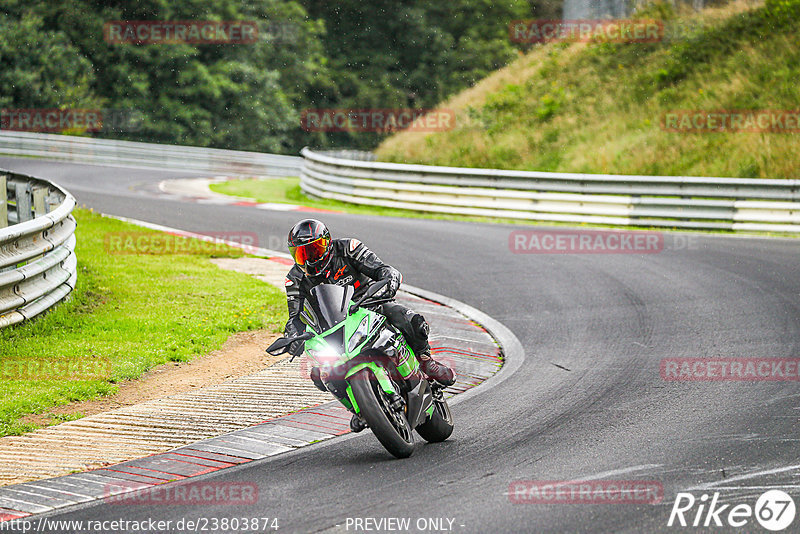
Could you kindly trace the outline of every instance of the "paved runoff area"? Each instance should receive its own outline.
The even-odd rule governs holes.
[[[329,395],[319,392],[308,378],[308,367],[300,358],[291,363],[287,358],[258,373],[199,390],[116,410],[47,428],[24,435],[0,439],[0,485],[22,480],[26,482],[0,487],[0,523],[93,500],[118,500],[145,492],[164,491],[163,485],[290,451],[349,432],[350,414]],[[434,356],[455,370],[458,382],[446,391],[451,395],[458,394],[479,384],[499,370],[502,364],[501,351],[494,339],[478,324],[449,307],[402,292],[398,301],[424,314],[431,326],[431,343]]]

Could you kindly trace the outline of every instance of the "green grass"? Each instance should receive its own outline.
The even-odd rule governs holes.
[[[118,382],[137,378],[150,368],[170,361],[181,362],[219,348],[230,335],[239,331],[268,328],[278,331],[284,314],[285,299],[281,291],[244,274],[222,270],[208,261],[211,256],[242,256],[242,251],[222,246],[212,249],[188,246],[195,253],[182,255],[126,254],[108,254],[104,239],[119,232],[159,233],[83,210],[76,210],[77,230],[78,283],[72,299],[33,321],[0,331],[0,364],[48,358],[65,359],[108,359],[112,365],[110,378],[94,380],[0,380],[0,435],[20,434],[35,428],[18,420],[25,415],[44,412],[51,407],[116,392]]]
[[[666,131],[660,126],[664,112],[676,110],[797,110],[800,99],[800,47],[796,46],[800,23],[800,0],[767,0],[764,6],[752,8],[743,1],[679,18],[667,2],[653,4],[633,17],[665,19],[669,25],[687,24],[692,28],[685,35],[650,44],[630,43],[551,44],[534,47],[529,53],[440,106],[457,111],[457,126],[449,131],[428,134],[405,132],[390,137],[376,150],[380,160],[437,165],[570,172],[775,178],[797,178],[800,166],[799,133],[683,133]]]
[[[231,195],[257,199],[261,202],[290,203],[302,203],[307,206],[307,200],[299,189],[299,177],[286,177],[261,180],[242,179],[210,184],[210,189],[216,192]]]

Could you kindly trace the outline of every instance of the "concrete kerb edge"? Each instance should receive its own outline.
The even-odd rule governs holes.
[[[499,384],[507,379],[520,368],[525,358],[525,351],[520,341],[505,325],[481,311],[469,305],[455,299],[427,290],[403,283],[403,289],[409,293],[436,302],[453,309],[472,320],[484,328],[499,346],[503,357],[503,364],[498,372],[474,387],[451,398],[450,404],[460,403],[467,399]]]

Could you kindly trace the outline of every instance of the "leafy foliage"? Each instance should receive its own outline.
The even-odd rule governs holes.
[[[380,140],[378,134],[309,133],[300,129],[300,113],[309,108],[429,107],[476,82],[518,55],[506,32],[511,19],[553,15],[560,10],[561,0],[456,0],[446,3],[405,0],[340,1],[314,0],[215,0],[208,2],[181,0],[96,1],[88,0],[7,0],[0,11],[0,105],[4,108],[101,108],[131,110],[141,118],[134,128],[83,134],[143,141],[292,153],[305,145],[372,147]],[[110,44],[103,39],[103,25],[108,21],[185,20],[256,21],[260,37],[255,44]]]

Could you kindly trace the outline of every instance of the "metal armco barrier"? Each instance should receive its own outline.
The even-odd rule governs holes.
[[[99,139],[64,135],[9,131],[0,131],[0,155],[37,156],[69,162],[152,169],[206,172],[216,175],[257,176],[298,176],[303,161],[300,157],[241,151]]]
[[[318,152],[303,148],[304,163],[301,173],[301,188],[309,195],[355,203],[420,211],[543,221],[649,227],[743,231],[800,232],[800,180],[577,174],[427,166],[368,161],[368,156],[353,157],[353,152]]]
[[[48,181],[0,169],[0,328],[16,324],[40,314],[65,299],[75,287],[77,276],[77,263],[74,251],[76,242],[75,233],[76,223],[71,214],[76,201],[67,191]]]

